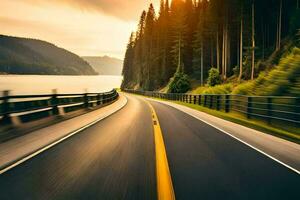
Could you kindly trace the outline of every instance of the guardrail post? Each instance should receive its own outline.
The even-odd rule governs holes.
[[[230,112],[230,95],[225,95],[225,112],[228,113]]]
[[[99,93],[97,96],[97,104],[98,106],[101,105],[101,95]]]
[[[267,99],[267,113],[268,117],[267,120],[268,124],[271,124],[272,118],[271,119],[272,115],[272,99],[273,98],[269,97]]]
[[[298,97],[299,98],[295,98],[295,114],[296,112],[295,119],[296,123],[295,124],[297,128],[300,128],[300,121],[299,117],[300,111],[300,98]]]
[[[204,107],[206,107],[207,103],[207,95],[204,95]]]
[[[89,100],[88,95],[86,92],[84,95],[84,107],[87,108],[89,107]]]
[[[53,115],[58,115],[59,113],[58,102],[57,93],[57,89],[53,89],[52,92],[53,93],[52,96],[51,100],[52,110]]]
[[[216,108],[219,112],[220,108],[220,97],[218,94],[216,97]]]
[[[1,122],[5,124],[13,122],[12,121],[10,117],[10,113],[9,115],[10,110],[9,97],[10,91],[6,90],[7,91],[3,91],[3,114],[4,112]]]
[[[247,100],[247,118],[250,119],[251,119],[252,109],[252,104],[253,98],[252,97],[248,97]]]
[[[119,97],[119,94],[115,89],[115,99],[116,101]]]
[[[213,107],[213,101],[214,97],[213,99],[214,95],[210,95],[210,106],[209,106],[211,110]]]
[[[202,103],[202,95],[199,95],[198,98],[198,105],[201,105]]]
[[[102,94],[104,93],[100,94],[100,104],[103,105],[104,103],[104,94]]]
[[[196,100],[197,96],[195,95],[194,94],[194,99],[193,104],[196,104]]]

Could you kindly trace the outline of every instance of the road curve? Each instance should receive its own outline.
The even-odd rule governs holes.
[[[107,199],[157,199],[157,192],[155,159],[155,148],[151,110],[145,101],[140,97],[128,95],[128,104],[121,110],[91,127],[14,168],[0,176],[0,186],[1,200],[12,199]],[[174,108],[154,101],[150,101],[157,115],[163,136],[172,181],[176,199],[296,199],[300,199],[299,189],[300,181],[300,176],[291,170],[212,127]]]

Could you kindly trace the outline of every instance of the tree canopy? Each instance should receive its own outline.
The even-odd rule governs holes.
[[[225,0],[173,0],[170,4],[169,0],[161,0],[160,10],[156,13],[151,3],[147,12],[143,11],[137,31],[131,34],[125,57],[123,73],[124,77],[123,88],[130,88],[146,90],[157,90],[167,85],[179,73],[198,80],[205,85],[211,68],[216,68],[223,82],[232,76],[247,80],[258,77],[259,73],[271,65],[268,58],[276,56],[282,48],[286,38],[293,38],[300,27],[300,12],[298,0]]]

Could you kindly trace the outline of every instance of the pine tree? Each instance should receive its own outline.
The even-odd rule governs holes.
[[[142,69],[143,62],[145,55],[145,51],[143,46],[144,40],[145,27],[146,13],[144,10],[141,15],[140,20],[138,26],[138,30],[136,34],[136,38],[135,45],[136,45],[134,51],[134,59],[133,64],[136,71],[136,77],[135,79],[138,85],[140,86],[141,81],[143,78],[143,67]]]
[[[171,54],[172,52],[173,66],[174,72],[183,72],[185,71],[184,67],[183,58],[183,53],[185,44],[184,42],[185,40],[187,27],[185,23],[186,21],[186,14],[184,9],[184,1],[182,0],[173,0],[171,4],[171,23],[172,23],[171,27],[172,37],[172,49]]]
[[[240,42],[239,49],[240,47],[239,52],[239,75],[238,80],[240,81],[242,79],[243,71],[243,25],[244,21],[243,12],[243,2],[241,2],[241,6],[240,19]]]
[[[153,50],[154,44],[154,31],[155,15],[155,11],[153,5],[154,4],[150,4],[146,17],[145,26],[145,32],[143,44],[143,48],[145,51],[145,59],[142,65],[143,66],[142,75],[142,87],[147,90],[151,89],[152,88],[150,76],[151,70],[153,66],[152,63],[154,60],[154,48]]]
[[[131,34],[127,47],[124,60],[123,67],[122,75],[127,78],[122,82],[121,88],[124,89],[129,88],[130,86],[130,81],[133,80],[134,76],[133,65],[134,56],[134,52],[135,38],[134,33],[131,33]]]
[[[203,85],[210,69],[216,66],[224,80],[233,75],[237,79],[254,79],[258,72],[277,62],[275,58],[281,53],[284,38],[293,38],[300,26],[299,0],[284,1],[280,0],[262,0],[258,1],[250,0],[172,0],[161,0],[159,13],[156,19],[154,8],[150,5],[148,12],[142,12],[137,32],[131,35],[125,56],[123,73],[124,77],[123,87],[150,90],[158,89],[166,85],[176,72],[180,72],[180,77],[189,77],[182,73],[187,73],[190,77],[199,79]]]

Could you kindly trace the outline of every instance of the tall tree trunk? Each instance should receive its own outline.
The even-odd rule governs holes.
[[[178,43],[179,43],[178,46],[179,44],[178,49],[178,60],[177,69],[177,73],[182,72],[181,65],[181,35],[180,35]]]
[[[282,0],[280,0],[280,7],[279,16],[279,20],[278,35],[278,49],[276,50],[280,50],[281,46],[281,40],[282,26]]]
[[[236,60],[237,58],[236,62],[236,66],[239,67],[239,65],[240,61],[239,63],[240,57],[240,34],[241,33],[237,32],[237,39],[236,46],[237,44],[236,49]]]
[[[217,31],[216,42],[216,52],[217,56],[216,54],[217,64],[217,68],[219,71],[220,73],[220,58],[219,43],[219,31]]]
[[[251,75],[251,80],[254,80],[254,76],[255,64],[255,5],[253,0],[252,7],[252,61],[251,68],[252,66]]]
[[[224,77],[224,73],[225,69],[224,71],[225,63],[225,23],[223,26],[223,31],[222,46],[222,79]]]
[[[210,53],[211,57],[209,58],[211,58],[210,63],[211,61],[211,67],[214,67],[214,51],[213,44],[214,46],[213,41],[214,41],[212,36],[211,39],[210,44],[211,42],[210,49]]]
[[[203,51],[203,38],[201,35],[201,86],[205,85],[204,84],[204,75],[203,77],[204,69],[203,70],[204,67],[204,62],[203,58],[204,60]]]
[[[226,20],[225,29],[225,37],[224,52],[224,70],[223,77],[225,81],[227,78],[227,72],[228,56],[228,25]]]
[[[239,77],[239,81],[241,80],[243,72],[243,9],[241,9],[241,14],[240,29],[240,39],[239,54],[239,70],[240,68]]]
[[[266,28],[264,22],[262,22],[262,58],[263,62],[265,59],[265,55],[266,41]]]
[[[231,63],[231,38],[228,33],[227,31],[227,61],[225,75],[227,80],[227,72],[230,71]]]

